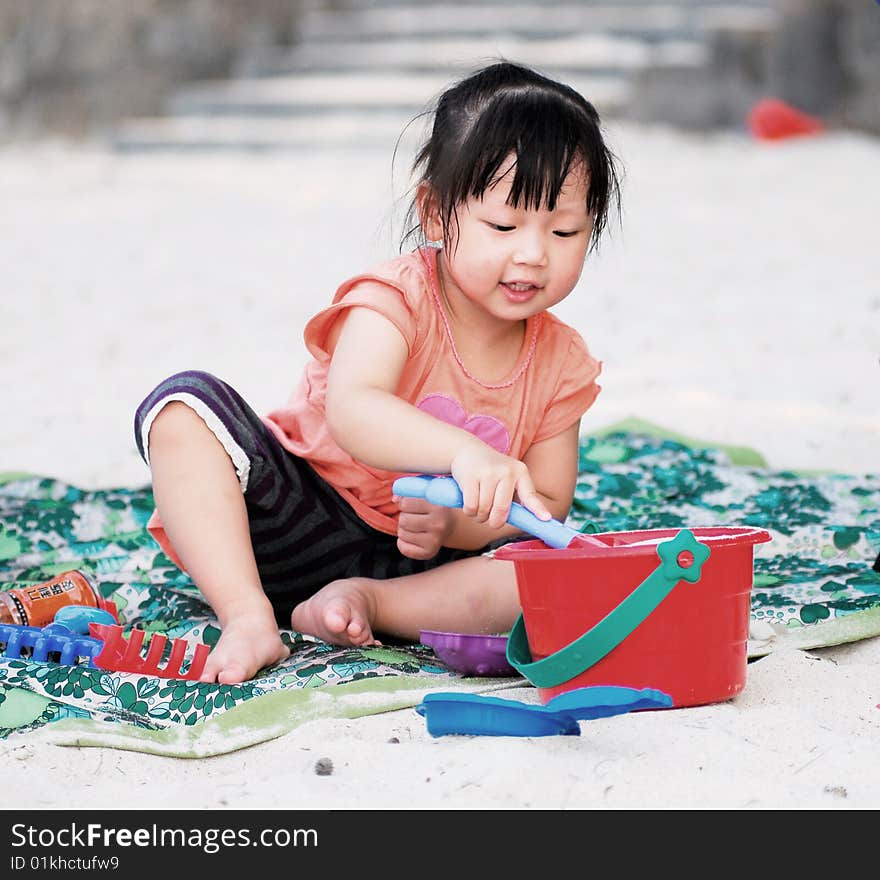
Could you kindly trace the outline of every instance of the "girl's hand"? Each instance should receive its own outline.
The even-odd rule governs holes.
[[[404,556],[415,559],[427,560],[435,556],[453,529],[453,510],[438,506],[419,498],[403,497],[394,496],[394,500],[399,504],[400,512],[398,522],[397,547]]]
[[[481,442],[467,445],[456,455],[451,464],[451,471],[463,494],[463,512],[481,523],[486,523],[493,528],[500,528],[506,523],[514,493],[521,504],[541,519],[546,521],[552,517],[537,492],[526,465],[517,459],[502,454]]]

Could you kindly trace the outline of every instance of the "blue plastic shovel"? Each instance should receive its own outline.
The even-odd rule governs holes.
[[[538,538],[552,548],[563,549],[569,546],[575,539],[607,549],[607,545],[600,541],[576,530],[555,519],[541,520],[521,504],[512,502],[507,520],[508,523],[526,533]],[[422,498],[436,505],[453,508],[462,508],[463,498],[460,488],[452,476],[435,476],[421,475],[401,477],[394,481],[392,490],[395,495],[409,497]]]
[[[469,693],[437,692],[426,694],[416,712],[425,717],[429,734],[435,737],[451,734],[537,737],[548,735],[581,735],[578,721],[597,719],[644,709],[668,708],[673,704],[669,695],[654,689],[637,689],[615,686],[593,686],[581,688],[556,696],[545,705],[535,705],[519,701]]]

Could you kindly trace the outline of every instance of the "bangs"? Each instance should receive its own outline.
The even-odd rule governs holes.
[[[589,154],[589,139],[582,134],[583,125],[563,102],[547,101],[546,97],[525,92],[517,95],[500,97],[484,110],[468,131],[455,160],[461,172],[451,193],[453,203],[458,204],[471,197],[479,199],[504,176],[513,175],[508,202],[514,208],[554,210],[564,183],[573,167],[583,160],[589,172],[593,166]],[[587,212],[593,216],[595,198],[592,178],[587,201]],[[507,165],[512,156],[513,164]]]

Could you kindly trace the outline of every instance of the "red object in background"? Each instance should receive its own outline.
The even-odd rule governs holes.
[[[750,130],[755,137],[762,140],[780,140],[792,137],[817,134],[825,131],[825,126],[821,120],[801,111],[778,99],[768,98],[758,102],[747,116],[747,123]]]

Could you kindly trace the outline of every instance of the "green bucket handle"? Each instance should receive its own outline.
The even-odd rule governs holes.
[[[682,579],[694,584],[699,580],[702,567],[710,554],[709,546],[696,540],[691,530],[681,529],[674,538],[657,545],[657,553],[661,561],[655,570],[617,606],[593,627],[577,639],[553,654],[538,661],[532,661],[522,613],[518,618],[508,637],[506,653],[508,662],[536,687],[553,687],[564,683],[594,665],[618,645],[645,620]],[[678,561],[683,551],[692,554],[693,562],[685,568]]]

